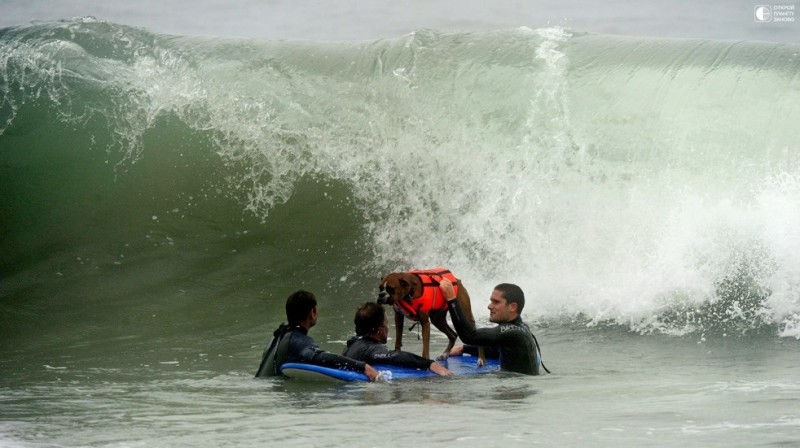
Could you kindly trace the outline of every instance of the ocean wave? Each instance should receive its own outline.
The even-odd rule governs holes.
[[[318,245],[367,244],[367,256],[342,268],[376,272],[447,264],[481,297],[498,281],[519,282],[529,295],[536,319],[553,320],[580,315],[587,325],[621,325],[643,333],[749,334],[763,330],[800,338],[800,235],[793,224],[800,218],[800,158],[797,143],[800,59],[797,45],[630,38],[587,34],[556,28],[533,30],[525,28],[462,34],[423,30],[394,39],[357,43],[328,43],[198,38],[163,35],[89,18],[0,29],[0,128],[4,222],[4,272],[35,247],[44,252],[53,250],[46,238],[21,237],[52,227],[52,205],[43,201],[55,189],[62,204],[79,204],[58,216],[125,216],[121,224],[138,230],[169,217],[196,217],[194,224],[172,219],[173,233],[190,233],[200,225],[255,219],[263,233],[275,232],[275,209],[286,206],[304,221],[301,188],[335,204],[335,219],[317,218],[332,236]],[[104,200],[86,201],[88,192],[106,191]],[[286,219],[281,232],[309,223]],[[333,230],[344,225],[354,228],[339,235]],[[50,176],[60,166],[70,174]]]

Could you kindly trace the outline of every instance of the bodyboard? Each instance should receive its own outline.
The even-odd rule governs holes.
[[[368,377],[363,373],[337,369],[302,363],[284,363],[281,368],[282,374],[292,379],[304,381],[329,382],[352,382],[357,381],[368,382]],[[500,371],[499,359],[487,359],[484,367],[477,367],[477,357],[460,355],[450,357],[446,360],[436,362],[445,366],[457,376],[470,376]],[[427,369],[423,370],[389,365],[375,364],[374,368],[383,374],[385,380],[399,380],[438,377],[437,374]]]

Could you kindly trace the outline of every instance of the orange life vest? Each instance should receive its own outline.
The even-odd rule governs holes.
[[[458,286],[456,277],[448,270],[440,267],[425,270],[414,270],[409,272],[416,275],[421,279],[423,289],[423,293],[420,297],[411,299],[402,299],[395,302],[395,307],[411,320],[417,321],[420,312],[428,312],[447,309],[447,303],[438,284],[443,277],[453,282],[455,294],[458,294]]]

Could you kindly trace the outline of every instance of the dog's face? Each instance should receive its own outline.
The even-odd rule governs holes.
[[[384,305],[392,305],[405,297],[413,296],[412,285],[405,277],[410,274],[402,273],[391,273],[382,278],[379,288],[379,293],[377,303]]]

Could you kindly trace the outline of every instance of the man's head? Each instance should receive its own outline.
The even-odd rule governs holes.
[[[286,303],[286,314],[289,325],[293,327],[298,325],[305,324],[306,328],[309,328],[315,324],[317,315],[316,310],[317,302],[313,293],[303,290],[299,290],[289,296]]]
[[[354,319],[356,334],[363,337],[370,337],[381,343],[386,343],[388,338],[388,321],[383,306],[375,302],[367,302],[360,307],[356,312]]]
[[[509,322],[517,318],[521,313],[525,303],[524,293],[520,287],[516,285],[507,283],[503,283],[496,286],[492,293],[488,308],[490,312],[489,321],[496,323],[504,323]]]

